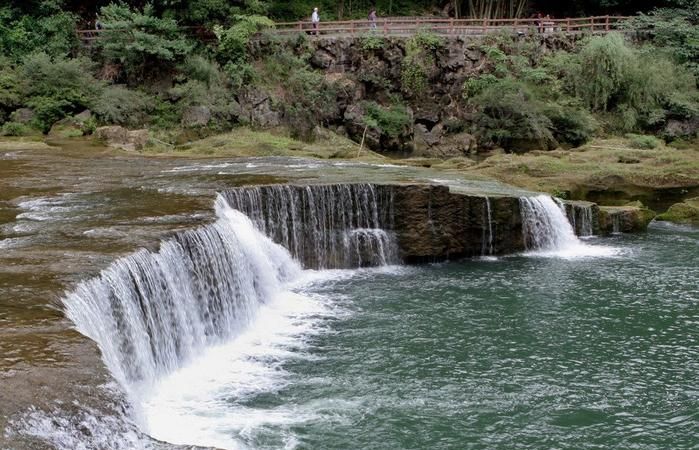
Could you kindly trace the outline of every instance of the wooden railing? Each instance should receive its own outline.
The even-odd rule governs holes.
[[[370,32],[391,36],[410,36],[421,30],[441,35],[466,36],[475,36],[501,32],[526,33],[554,33],[559,32],[571,34],[576,33],[605,33],[621,29],[621,24],[629,18],[625,16],[596,16],[583,18],[549,19],[530,18],[522,19],[464,19],[442,18],[394,18],[378,19],[374,24],[367,20],[320,22],[318,26],[318,35],[335,36],[360,34]],[[310,21],[277,23],[272,32],[278,34],[291,34],[301,32],[315,35],[315,31]]]
[[[374,33],[386,36],[410,36],[422,30],[444,36],[479,36],[500,32],[523,33],[540,33],[544,34],[559,33],[572,34],[583,33],[598,34],[622,29],[621,24],[629,18],[625,16],[597,16],[593,17],[556,19],[527,18],[523,19],[470,19],[402,17],[392,18],[379,18],[374,24],[366,20],[336,21],[320,22],[318,25],[317,36],[351,36],[369,33]],[[317,35],[310,21],[278,22],[269,32],[281,35],[300,33]],[[212,41],[216,39],[211,31],[202,27],[182,27],[184,31],[191,36],[203,41]],[[83,30],[77,31],[79,39],[88,46],[108,31],[116,30]]]

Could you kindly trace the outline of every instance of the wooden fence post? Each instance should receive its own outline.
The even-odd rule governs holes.
[[[610,18],[608,14],[605,19],[605,31],[608,32],[610,31]]]

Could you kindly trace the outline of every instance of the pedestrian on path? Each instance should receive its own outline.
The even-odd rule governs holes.
[[[319,8],[315,7],[312,14],[311,19],[312,24],[315,36],[316,35],[317,37],[319,30],[319,24],[320,20],[319,16],[318,9]]]
[[[370,23],[370,27],[372,31],[376,29],[377,27],[377,16],[376,9],[372,7],[369,14],[368,19]]]

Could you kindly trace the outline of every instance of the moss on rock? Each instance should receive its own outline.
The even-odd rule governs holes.
[[[685,201],[683,202],[672,205],[666,212],[657,216],[657,220],[668,221],[678,223],[682,223],[695,225],[699,225],[699,196]]]

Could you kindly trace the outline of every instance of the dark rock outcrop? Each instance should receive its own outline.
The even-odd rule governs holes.
[[[482,37],[446,37],[438,47],[422,50],[423,65],[414,65],[424,79],[419,88],[405,82],[403,75],[407,58],[408,38],[373,36],[374,42],[367,44],[365,37],[320,37],[300,44],[298,40],[289,40],[286,44],[293,54],[310,53],[309,68],[323,71],[327,81],[335,85],[337,110],[323,117],[322,122],[329,127],[343,127],[353,140],[359,141],[364,134],[365,116],[361,104],[366,101],[389,107],[397,102],[403,104],[411,113],[410,124],[401,136],[393,138],[383,135],[380,129],[368,129],[365,145],[378,152],[409,154],[416,156],[447,158],[474,152],[478,148],[475,136],[462,134],[465,130],[448,126],[449,122],[469,123],[472,118],[463,100],[463,89],[465,81],[493,71],[496,65],[490,58]],[[242,93],[238,99],[244,112],[240,119],[257,126],[273,128],[284,123],[294,129],[299,128],[283,112],[283,105],[271,101],[268,95],[255,91]],[[537,54],[544,55],[554,49],[570,49],[581,38],[577,36],[534,36],[526,36],[534,47],[538,46]],[[276,43],[254,39],[250,44],[250,55],[260,61],[273,53]],[[541,142],[525,141],[517,144],[523,148],[541,148]],[[524,38],[512,36],[513,40]]]
[[[655,216],[654,212],[646,208],[635,206],[631,206],[611,207],[605,206],[599,208],[599,225],[600,233],[605,234],[609,234],[623,232],[623,233],[645,231],[648,225]]]

